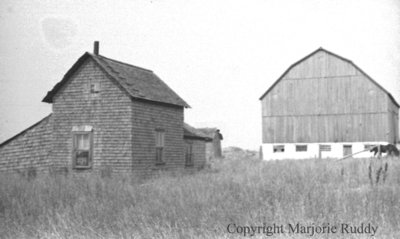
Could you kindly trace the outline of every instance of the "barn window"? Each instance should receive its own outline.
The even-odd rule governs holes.
[[[164,162],[164,147],[165,135],[165,131],[161,129],[157,129],[155,132],[156,142],[156,164],[163,164]]]
[[[296,152],[306,152],[307,150],[307,145],[296,145]]]
[[[343,156],[347,156],[352,154],[352,145],[343,145]]]
[[[319,145],[319,148],[320,152],[327,151],[331,151],[331,145]]]
[[[185,158],[185,162],[186,166],[193,166],[193,144],[190,142],[186,142],[185,146],[186,146]]]
[[[365,144],[364,147],[365,150],[370,149],[375,146],[371,144]]]
[[[284,145],[274,145],[273,148],[273,152],[276,153],[284,152],[285,150],[285,149]]]
[[[80,131],[76,132],[73,132],[73,167],[79,169],[91,168],[92,164],[92,132],[90,131]]]

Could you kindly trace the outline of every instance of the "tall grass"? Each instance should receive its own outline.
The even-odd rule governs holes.
[[[35,179],[28,180],[20,176],[0,175],[0,236],[6,238],[211,238],[240,237],[240,235],[227,233],[227,227],[231,222],[240,225],[250,225],[299,223],[330,224],[341,223],[358,224],[362,222],[379,226],[377,238],[400,238],[400,161],[389,160],[386,180],[371,184],[368,174],[369,159],[351,159],[340,162],[320,159],[275,161],[264,162],[256,160],[239,158],[222,160],[214,163],[211,168],[192,175],[169,176],[165,175],[140,183],[128,176],[115,176],[106,179],[96,175],[37,175]],[[377,165],[373,165],[373,175],[377,170]]]

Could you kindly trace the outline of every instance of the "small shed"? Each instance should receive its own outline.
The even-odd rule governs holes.
[[[212,139],[197,129],[191,126],[184,122],[184,131],[185,153],[185,163],[186,167],[191,167],[195,168],[200,169],[204,167],[206,163],[206,144],[212,141]]]
[[[222,152],[221,141],[223,140],[223,136],[218,128],[199,128],[198,130],[202,132],[203,134],[212,139],[212,140],[207,142],[206,145],[206,158],[209,160],[215,158],[221,158],[222,156]]]

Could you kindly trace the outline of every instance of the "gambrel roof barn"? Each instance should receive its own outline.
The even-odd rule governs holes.
[[[333,157],[364,149],[365,145],[380,143],[394,143],[398,141],[398,113],[399,105],[391,94],[351,61],[324,49],[320,48],[291,65],[260,98],[262,106],[262,132],[264,157],[275,158],[292,158],[316,156],[321,156]]]
[[[98,43],[95,43],[95,49],[93,54],[87,52],[83,54],[64,76],[44,98],[43,102],[52,103],[52,114],[36,124],[0,145],[0,170],[23,169],[27,167],[34,167],[39,169],[58,168],[69,170],[89,171],[107,169],[114,171],[138,172],[138,174],[150,174],[155,171],[189,168],[202,168],[205,162],[205,142],[207,137],[192,132],[188,135],[184,121],[184,108],[190,107],[187,103],[156,75],[152,71],[104,57],[98,54]]]

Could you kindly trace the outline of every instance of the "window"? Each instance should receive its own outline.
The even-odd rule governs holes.
[[[347,156],[352,155],[352,145],[343,145],[343,156]]]
[[[327,152],[331,151],[331,145],[319,145],[319,148],[320,152],[326,151]]]
[[[274,145],[273,148],[273,152],[276,153],[284,152],[285,151],[284,146],[285,145]]]
[[[74,132],[73,135],[73,167],[76,168],[91,168],[92,164],[92,132]]]
[[[186,161],[185,162],[186,166],[192,166],[193,164],[193,144],[190,142],[186,142],[186,148],[185,157]]]
[[[365,150],[370,149],[375,146],[371,144],[365,144],[364,147]]]
[[[156,164],[163,164],[164,162],[163,152],[164,150],[164,145],[165,131],[160,129],[159,129],[155,131],[156,139]]]
[[[306,152],[307,150],[307,145],[296,145],[296,152]]]
[[[92,80],[90,80],[90,93],[92,94],[96,94],[100,92],[100,86],[99,82],[95,82]]]

